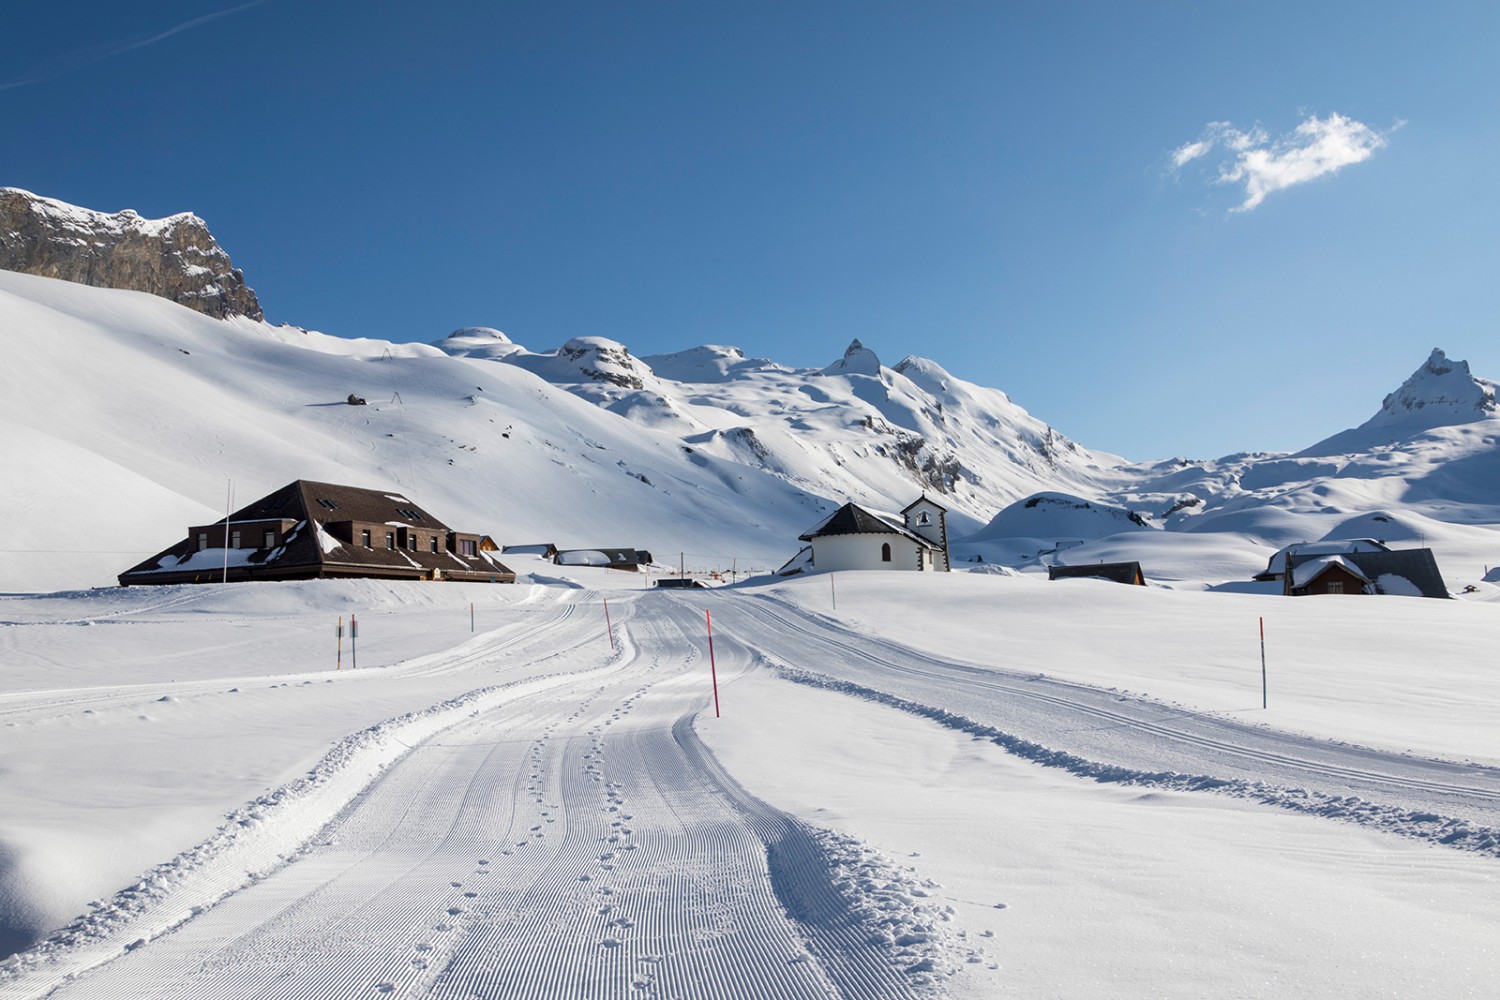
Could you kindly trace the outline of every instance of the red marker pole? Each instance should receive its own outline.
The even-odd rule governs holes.
[[[336,672],[341,670],[341,657],[342,641],[344,630],[342,616],[340,616],[338,621],[337,632],[337,647]]]
[[[711,615],[709,611],[705,610],[708,635],[708,645],[710,654],[711,672],[716,718],[720,717],[719,701],[717,689],[716,668],[714,653]]]
[[[616,648],[612,630],[612,626],[606,597],[603,601],[606,618],[607,631],[612,651]]]
[[[1260,643],[1263,689],[1263,710],[1268,708],[1268,701],[1266,667],[1265,648],[1264,619],[1262,615],[1259,620],[1260,634]]]

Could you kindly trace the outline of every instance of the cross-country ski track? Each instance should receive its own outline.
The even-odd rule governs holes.
[[[840,834],[811,827],[745,791],[700,742],[693,727],[713,722],[703,609],[713,611],[719,684],[729,698],[737,675],[769,667],[788,680],[878,702],[996,742],[1012,753],[1095,780],[1227,793],[1492,855],[1500,853],[1500,769],[1430,760],[1314,739],[994,665],[950,662],[877,637],[863,637],[765,592],[611,594],[617,647],[610,652],[593,592],[569,591],[567,599],[445,651],[368,672],[368,679],[443,680],[448,697],[345,738],[303,779],[239,809],[215,835],[0,969],[0,996],[315,998],[328,997],[891,997],[937,995],[955,941],[938,925],[947,917],[916,894],[893,891],[878,899],[840,871]],[[144,691],[125,686],[7,696],[0,711],[21,719],[140,699]],[[183,699],[224,697],[225,681],[193,680],[149,689]]]

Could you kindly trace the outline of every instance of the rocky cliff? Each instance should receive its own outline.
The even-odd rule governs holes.
[[[187,212],[158,220],[145,219],[131,210],[106,215],[10,188],[0,188],[0,268],[96,286],[141,291],[169,299],[216,318],[239,315],[259,320],[265,318],[254,293],[200,218]]]

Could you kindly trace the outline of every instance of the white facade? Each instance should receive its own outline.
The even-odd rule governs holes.
[[[811,541],[813,552],[811,568],[816,571],[892,570],[932,572],[939,569],[942,555],[904,535],[894,532],[888,534],[868,532],[815,537]]]
[[[946,572],[950,570],[946,529],[945,509],[923,495],[902,512],[907,530],[927,541],[932,547],[936,571]]]

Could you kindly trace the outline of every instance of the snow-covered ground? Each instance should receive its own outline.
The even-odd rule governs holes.
[[[1131,464],[1067,440],[994,389],[974,386],[919,356],[888,367],[859,342],[824,369],[795,370],[713,345],[642,359],[602,336],[535,353],[481,327],[431,346],[352,340],[240,319],[216,321],[155,297],[0,272],[0,450],[11,529],[0,556],[0,955],[0,997],[634,996],[1491,997],[1500,978],[1500,674],[1500,426],[1494,384],[1437,351],[1364,423],[1297,452]],[[704,591],[649,591],[651,577],[509,555],[517,586],[336,581],[133,589],[91,588],[222,514],[230,479],[240,505],[299,477],[401,491],[457,528],[520,544],[648,549],[666,567],[764,574],[797,551],[796,537],[848,499],[896,510],[927,489],[951,506],[955,574],[816,574]],[[1249,578],[1287,543],[1357,538],[1432,548],[1455,600],[1284,598]],[[1044,578],[1047,565],[1139,559],[1151,588]],[[1262,708],[1261,620],[1269,703]]]
[[[61,593],[0,599],[6,769],[0,773],[0,911],[11,946],[32,946],[0,967],[0,995],[11,996],[672,996],[1485,996],[1500,972],[1500,745],[1492,727],[1500,686],[1472,653],[1500,639],[1500,608],[1481,602],[1292,600],[984,574],[844,574],[689,593],[648,592],[630,575],[578,566],[552,585],[308,583]],[[337,618],[360,616],[359,667],[335,670]],[[1267,617],[1272,707],[1260,709],[1258,618]],[[705,612],[712,613],[721,717],[714,716]]]

